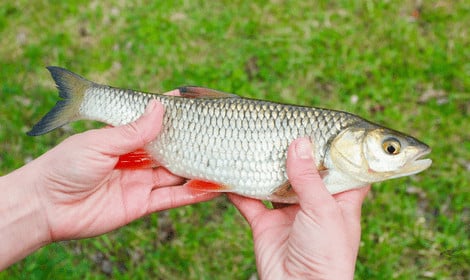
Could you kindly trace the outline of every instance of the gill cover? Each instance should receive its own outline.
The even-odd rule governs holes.
[[[343,173],[355,178],[360,178],[364,177],[364,171],[368,167],[364,165],[365,161],[362,144],[364,140],[365,130],[361,129],[348,128],[335,137],[335,138],[331,144],[330,149],[330,157],[333,168],[340,170]]]

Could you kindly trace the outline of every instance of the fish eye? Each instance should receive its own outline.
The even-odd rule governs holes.
[[[392,138],[384,141],[382,145],[385,152],[390,155],[397,155],[400,151],[401,145],[399,141],[399,140]]]

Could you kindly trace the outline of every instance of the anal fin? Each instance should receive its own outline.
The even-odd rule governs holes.
[[[190,179],[185,185],[185,186],[194,190],[204,191],[209,192],[229,192],[230,188],[220,184],[212,182],[196,179]]]
[[[158,163],[143,149],[138,149],[133,152],[119,156],[119,160],[115,166],[115,169],[147,169],[157,167]]]

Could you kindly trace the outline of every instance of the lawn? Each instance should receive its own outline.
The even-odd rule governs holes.
[[[375,184],[363,207],[362,238],[356,271],[356,279],[470,279],[470,105],[470,6],[467,1],[145,1],[20,1],[0,4],[0,175],[6,174],[45,152],[71,134],[100,125],[92,122],[80,122],[41,137],[29,137],[24,134],[56,102],[57,92],[45,66],[52,65],[62,66],[97,82],[145,91],[162,92],[184,85],[200,85],[255,98],[349,111],[384,125],[412,134],[432,147],[433,167],[417,175]],[[106,235],[85,240],[61,242],[46,247],[0,273],[0,279],[247,279],[256,274],[251,234],[247,224],[225,197],[209,202],[153,214]]]

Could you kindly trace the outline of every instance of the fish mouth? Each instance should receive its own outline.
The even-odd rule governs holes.
[[[432,160],[428,158],[423,158],[431,152],[431,148],[427,147],[420,152],[417,153],[416,156],[411,159],[408,163],[404,165],[400,171],[400,174],[397,174],[396,178],[397,177],[412,175],[420,172],[430,167],[432,163]]]

